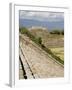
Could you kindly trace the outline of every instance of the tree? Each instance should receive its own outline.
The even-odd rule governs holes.
[[[42,44],[42,38],[40,36],[38,39],[38,43],[41,44]]]
[[[62,30],[61,34],[64,35],[64,30]]]
[[[49,33],[51,34],[56,34],[60,35],[60,31],[58,30],[54,30]]]

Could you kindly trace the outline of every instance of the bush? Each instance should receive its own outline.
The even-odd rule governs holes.
[[[41,44],[41,47],[44,48],[45,48],[44,44]]]
[[[61,34],[64,35],[64,30],[63,31],[62,29]]]
[[[28,37],[33,38],[35,37],[29,32],[27,28],[23,27],[24,28],[20,28],[19,30],[21,34],[26,34]]]
[[[60,31],[58,30],[54,30],[49,33],[53,34],[60,34]]]
[[[27,34],[28,32],[27,28],[23,27],[24,28],[20,28],[19,31],[21,34]]]
[[[42,44],[42,40],[40,36],[38,39],[38,43],[41,44]]]

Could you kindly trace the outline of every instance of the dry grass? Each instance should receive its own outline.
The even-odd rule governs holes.
[[[50,49],[55,55],[59,57],[63,60],[64,60],[64,47],[61,47],[57,48],[50,48]]]

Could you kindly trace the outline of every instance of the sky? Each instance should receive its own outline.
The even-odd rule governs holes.
[[[52,25],[53,23],[59,23],[60,24],[60,21],[61,23],[64,23],[64,13],[61,12],[44,12],[42,11],[41,13],[40,11],[23,11],[21,10],[19,12],[20,25],[24,25],[25,22],[23,22],[24,19],[26,21],[27,20],[26,24],[31,24],[32,27],[32,24],[31,23],[32,23],[32,21],[35,21],[35,20],[39,22],[47,22],[51,24],[52,21]],[[30,26],[30,25],[26,25],[26,26]],[[56,27],[56,24],[55,24],[55,27]],[[62,24],[62,27],[63,27],[63,24]],[[28,21],[29,20],[29,22]],[[31,21],[31,23],[30,22]],[[21,20],[22,20],[22,21]],[[27,23],[28,22],[28,23]],[[37,22],[36,22],[37,23]],[[37,25],[37,24],[36,24]],[[40,25],[40,24],[39,24]],[[48,25],[49,26],[49,25]],[[54,25],[53,25],[54,26]],[[59,25],[58,26],[59,26]],[[61,25],[60,26],[61,26]]]

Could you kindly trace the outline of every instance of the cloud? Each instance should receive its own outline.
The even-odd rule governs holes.
[[[59,21],[65,20],[64,19],[64,13],[54,12],[46,12],[32,11],[20,11],[19,13],[20,17],[19,15],[20,19],[32,19],[36,20],[43,21],[43,20],[52,22]]]

